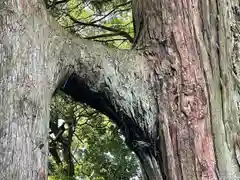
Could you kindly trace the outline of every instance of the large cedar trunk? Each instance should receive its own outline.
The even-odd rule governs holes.
[[[149,80],[152,84],[152,91],[157,103],[158,114],[157,119],[158,133],[155,159],[159,164],[163,179],[185,180],[196,179],[240,179],[239,168],[234,149],[239,130],[239,120],[236,115],[236,96],[234,88],[234,75],[233,67],[239,65],[233,62],[239,60],[239,56],[232,57],[240,49],[233,49],[233,36],[235,35],[235,44],[239,43],[239,33],[232,30],[239,24],[239,4],[234,4],[234,1],[213,1],[209,0],[199,1],[185,1],[181,0],[173,1],[142,0],[138,1],[133,1],[133,13],[135,22],[136,34],[134,48],[143,50],[144,55],[147,59],[152,71],[149,76]]]
[[[82,40],[63,31],[48,14],[41,0],[8,0],[0,3],[0,179],[7,180],[47,180],[47,141],[49,117],[49,104],[54,90],[59,87],[76,100],[86,103],[108,115],[119,127],[126,138],[127,145],[136,153],[140,160],[145,179],[150,180],[218,180],[236,180],[240,178],[239,161],[239,120],[236,108],[239,102],[238,87],[239,89],[239,18],[240,13],[238,0],[225,1],[177,0],[133,0],[133,9],[135,36],[132,52],[109,49],[99,44]]]

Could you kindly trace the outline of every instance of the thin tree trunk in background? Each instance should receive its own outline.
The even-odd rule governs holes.
[[[7,180],[47,180],[47,143],[49,116],[49,105],[53,91],[64,83],[63,90],[77,100],[86,103],[108,115],[118,126],[126,138],[126,143],[139,157],[145,178],[149,180],[188,180],[192,179],[203,180],[236,180],[240,177],[239,170],[239,118],[236,112],[236,105],[239,101],[238,89],[240,76],[239,65],[239,4],[237,0],[225,1],[186,1],[180,0],[170,1],[146,0],[133,1],[133,11],[136,34],[133,47],[139,51],[121,51],[107,48],[94,42],[82,40],[63,31],[47,13],[41,1],[34,0],[30,1],[23,0],[9,1],[0,2],[0,179]]]

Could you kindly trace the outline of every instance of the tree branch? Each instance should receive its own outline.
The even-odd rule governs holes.
[[[69,14],[68,13],[69,18],[76,24],[81,25],[90,26],[99,28],[113,32],[117,33],[122,36],[126,38],[130,43],[133,43],[133,39],[127,32],[119,30],[120,29],[116,29],[114,28],[101,25],[92,23],[87,23],[78,21],[77,19],[73,17]]]
[[[75,36],[68,35],[68,40],[64,40],[64,37],[59,37],[60,44],[56,47],[59,53],[58,59],[60,59],[67,64],[72,67],[72,74],[66,81],[62,87],[62,90],[66,93],[70,95],[76,100],[87,104],[109,116],[118,126],[126,137],[132,139],[129,141],[140,138],[142,141],[149,142],[148,138],[154,136],[155,129],[153,129],[156,118],[156,110],[151,108],[148,104],[155,104],[155,100],[150,91],[145,91],[149,86],[147,77],[149,76],[147,72],[151,72],[143,56],[138,55],[134,52],[126,51],[122,51],[114,49],[109,49],[101,44],[81,39]],[[56,50],[52,50],[56,56],[57,55]],[[125,93],[126,87],[129,93]],[[150,131],[146,133],[145,128]],[[147,123],[142,124],[143,120]]]
[[[94,36],[85,37],[84,39],[92,39],[103,38],[115,36],[122,35],[119,33],[113,33],[109,34],[102,34]]]
[[[125,6],[131,4],[131,1],[128,1],[128,2],[120,4],[116,6],[108,13],[104,16],[94,21],[92,21],[93,24],[100,21],[104,19],[114,12],[115,11],[117,11],[115,10],[121,7],[121,6]]]

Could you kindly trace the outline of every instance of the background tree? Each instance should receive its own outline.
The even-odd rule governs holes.
[[[236,109],[239,99],[238,91],[239,43],[239,4],[238,0],[224,1],[181,1],[133,0],[132,4],[135,33],[133,51],[125,51],[108,48],[100,44],[82,39],[63,30],[48,14],[41,0],[28,1],[20,0],[13,1],[7,0],[0,3],[1,21],[0,25],[1,53],[1,82],[0,91],[1,137],[0,172],[2,179],[38,179],[43,180],[46,176],[47,153],[48,149],[47,142],[50,100],[53,93],[60,84],[65,93],[69,94],[76,100],[86,103],[104,113],[114,121],[126,138],[127,145],[136,153],[140,161],[145,178],[153,180],[162,179],[223,179],[236,180],[239,176],[239,164],[238,160],[239,146],[239,120]]]
[[[53,98],[51,109],[50,132],[49,150],[51,155],[49,162],[49,179],[63,180],[72,179],[76,179],[73,177],[80,177],[84,179],[103,179],[111,179],[128,180],[135,177],[140,177],[139,166],[137,160],[132,151],[129,150],[125,145],[123,137],[121,139],[117,127],[113,125],[107,117],[92,109],[82,104],[74,102],[71,98],[60,92],[58,92]]]

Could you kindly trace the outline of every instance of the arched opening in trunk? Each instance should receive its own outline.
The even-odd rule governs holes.
[[[104,108],[103,104],[92,104],[100,101],[92,100],[93,96],[85,95],[83,86],[78,83],[71,87],[71,83],[76,83],[73,74],[60,89],[63,91],[57,91],[52,98],[50,118],[49,145],[49,162],[48,164],[49,180],[58,179],[62,180],[77,179],[96,179],[137,180],[141,179],[141,174],[140,165],[134,152],[127,147],[125,143],[126,140],[120,131],[119,127],[105,115],[87,105],[86,102],[95,108],[99,108],[103,111],[99,106]]]

